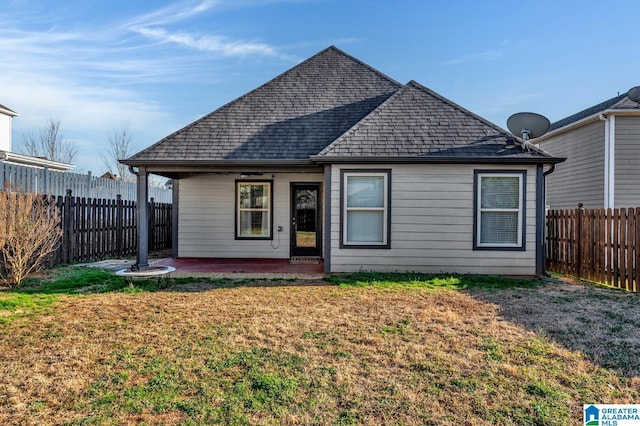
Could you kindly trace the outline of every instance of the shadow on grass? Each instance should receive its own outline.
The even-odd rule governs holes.
[[[500,315],[506,320],[529,330],[572,351],[583,352],[589,360],[602,367],[615,370],[626,377],[631,378],[640,376],[640,295],[619,290],[577,281],[550,278],[544,280],[538,288],[506,288],[499,292],[494,292],[477,289],[468,292],[475,298],[498,306]]]
[[[461,291],[480,301],[497,305],[501,318],[535,333],[544,340],[550,340],[571,351],[584,353],[591,362],[602,367],[615,370],[627,378],[640,377],[640,295],[587,283],[555,279],[517,279],[493,276],[454,275],[387,274],[362,273],[341,276],[329,277],[329,281],[342,287],[417,288],[432,290],[445,289]]]

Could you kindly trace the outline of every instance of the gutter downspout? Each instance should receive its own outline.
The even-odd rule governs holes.
[[[537,178],[539,183],[536,186],[537,191],[536,196],[537,200],[536,207],[537,226],[536,227],[537,231],[536,240],[537,238],[536,257],[536,275],[542,277],[550,277],[545,268],[546,262],[546,241],[545,243],[546,231],[546,177],[555,171],[555,164],[551,164],[549,170],[543,171],[543,165],[538,166],[537,171]]]

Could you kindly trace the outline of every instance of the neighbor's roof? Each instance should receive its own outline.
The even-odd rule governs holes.
[[[309,160],[309,156],[318,153],[399,89],[402,85],[347,54],[332,46],[324,50],[258,88],[231,102],[128,159],[126,163],[135,165],[147,162],[197,162],[223,160]]]
[[[264,162],[287,164],[306,164],[359,159],[363,161],[515,161],[523,163],[561,162],[538,148],[527,152],[504,130],[413,81],[404,86],[369,66],[331,46],[265,84],[167,137],[123,162],[133,166],[256,164]]]
[[[626,92],[623,94],[612,98],[586,109],[560,120],[551,124],[549,132],[569,125],[584,119],[601,113],[607,110],[624,109],[633,109],[638,108],[638,103],[631,101],[627,96]]]
[[[521,145],[517,144],[514,137],[504,130],[412,80],[355,126],[322,151],[314,160],[323,161],[338,158],[368,157],[411,160],[444,159],[452,160],[467,158],[516,159],[547,158],[551,156],[538,149],[533,149],[529,152],[522,149]]]
[[[16,112],[1,104],[0,105],[0,113],[3,113],[10,116],[18,116],[18,114]]]

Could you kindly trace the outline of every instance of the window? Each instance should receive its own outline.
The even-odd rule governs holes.
[[[341,199],[342,211],[341,245],[376,248],[390,248],[389,228],[390,218],[389,192],[390,184],[390,170],[354,170],[348,171],[342,170],[342,195]]]
[[[266,182],[256,182],[236,181],[236,239],[272,239],[272,184],[270,181]]]
[[[476,227],[474,235],[474,249],[485,249],[524,250],[525,244],[525,221],[524,217],[525,195],[525,185],[526,171],[475,171],[475,201],[474,220]]]

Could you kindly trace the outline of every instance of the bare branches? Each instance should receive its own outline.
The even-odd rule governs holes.
[[[51,117],[47,124],[36,133],[31,133],[23,136],[23,149],[27,155],[63,163],[72,164],[77,156],[78,150],[77,146],[75,142],[63,138],[60,128],[60,119],[55,120]]]
[[[127,181],[133,181],[133,176],[128,170],[126,165],[119,163],[119,160],[127,158],[131,156],[133,137],[128,125],[124,124],[113,128],[111,134],[107,135],[108,145],[105,152],[102,156],[103,162],[108,171],[118,176],[118,178]]]
[[[0,277],[11,286],[16,287],[20,285],[23,279],[34,273],[44,269],[49,257],[57,248],[62,232],[59,225],[61,218],[55,202],[43,196],[35,194],[23,194],[0,191],[0,261],[4,264],[0,270]]]

